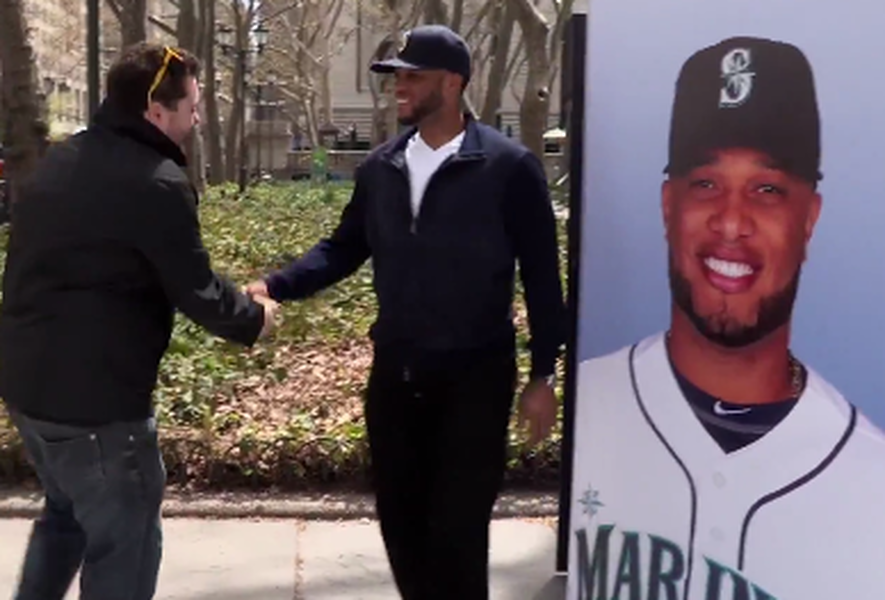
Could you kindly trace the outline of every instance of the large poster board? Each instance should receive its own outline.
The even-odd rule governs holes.
[[[573,461],[568,533],[568,600],[813,600],[822,599],[882,600],[885,590],[885,345],[885,109],[885,79],[878,74],[885,58],[885,3],[811,0],[591,0],[588,15],[582,218]]]

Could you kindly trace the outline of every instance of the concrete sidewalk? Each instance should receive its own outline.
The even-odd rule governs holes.
[[[393,586],[376,521],[365,519],[338,521],[273,520],[166,518],[165,523],[165,553],[156,600],[394,600],[398,598]],[[561,600],[564,596],[563,580],[554,578],[556,536],[553,521],[534,519],[496,519],[491,527],[491,600]],[[31,521],[17,518],[0,519],[0,600],[12,597]],[[76,581],[65,600],[77,600]]]

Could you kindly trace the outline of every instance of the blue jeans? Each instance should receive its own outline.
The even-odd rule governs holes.
[[[15,600],[61,600],[81,567],[81,600],[149,600],[154,597],[162,552],[161,507],[167,475],[158,446],[155,420],[114,424],[93,428],[86,428],[39,421],[9,410],[24,444],[26,452],[44,488],[45,502],[41,516],[33,524]]]

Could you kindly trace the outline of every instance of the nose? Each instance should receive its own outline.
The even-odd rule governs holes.
[[[711,216],[709,223],[711,229],[727,241],[736,241],[752,235],[754,228],[754,222],[743,195],[739,190],[733,190],[723,196],[716,209]]]
[[[401,96],[406,94],[408,88],[405,76],[399,73],[397,73],[395,77],[394,84],[394,94],[397,96]]]

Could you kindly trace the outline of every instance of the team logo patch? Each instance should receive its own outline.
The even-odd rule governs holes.
[[[399,43],[397,49],[397,53],[402,53],[405,49],[408,43],[410,36],[410,31],[405,31],[400,37]]]
[[[599,490],[593,489],[592,486],[588,486],[578,501],[583,507],[583,512],[591,517],[595,516],[601,506],[605,505],[599,500]]]
[[[719,103],[720,108],[732,108],[737,107],[745,103],[752,93],[755,73],[750,70],[751,64],[751,53],[749,49],[743,48],[735,48],[726,53],[721,62],[721,71],[722,85]]]

